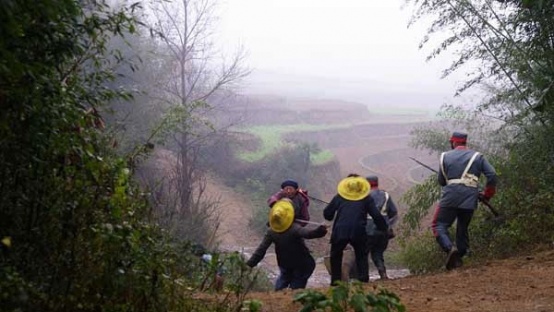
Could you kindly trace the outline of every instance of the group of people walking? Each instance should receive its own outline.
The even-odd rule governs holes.
[[[384,258],[384,254],[390,239],[395,236],[393,228],[398,219],[398,210],[389,193],[379,189],[379,179],[375,175],[364,177],[357,174],[350,174],[337,184],[337,193],[322,211],[324,219],[332,222],[330,242],[330,264],[331,286],[344,279],[343,268],[343,256],[345,248],[349,245],[354,249],[355,273],[353,277],[362,282],[369,282],[369,255],[377,270],[381,279],[388,279]],[[438,244],[446,252],[446,268],[450,270],[461,266],[469,247],[468,227],[479,200],[489,200],[496,192],[496,173],[488,161],[479,153],[467,148],[467,134],[455,131],[450,139],[452,150],[441,155],[438,179],[442,189],[441,199],[434,215],[432,228]],[[328,231],[328,225],[311,222],[308,207],[311,201],[306,191],[301,189],[295,180],[286,180],[281,185],[281,190],[268,199],[268,203],[271,208],[269,215],[268,229],[262,241],[247,262],[250,267],[256,266],[264,257],[268,248],[274,243],[279,273],[275,285],[275,290],[305,288],[315,268],[315,261],[306,245],[304,240],[324,237]],[[448,230],[457,219],[456,244],[452,244]],[[479,190],[478,178],[485,174],[487,181],[484,191]]]
[[[397,210],[389,194],[378,189],[378,179],[375,175],[366,178],[353,174],[340,181],[337,187],[338,192],[324,210],[323,215],[326,220],[334,220],[331,235],[331,282],[334,286],[341,278],[343,251],[349,244],[355,249],[358,280],[369,282],[369,273],[368,254],[370,254],[382,278],[387,278],[383,255],[392,232],[391,224],[396,220]],[[298,183],[292,180],[286,180],[281,185],[281,191],[268,198],[268,203],[271,208],[269,216],[269,227],[262,241],[246,263],[253,268],[263,259],[269,247],[274,244],[280,273],[275,282],[275,291],[287,288],[305,288],[307,283],[315,268],[315,260],[303,240],[324,237],[328,231],[327,225],[311,223],[308,208],[310,202],[305,190],[300,189]]]

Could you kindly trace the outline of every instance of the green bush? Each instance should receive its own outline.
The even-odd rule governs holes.
[[[253,134],[261,139],[261,146],[258,150],[251,152],[239,152],[237,156],[239,159],[251,162],[256,162],[272,154],[274,154],[281,148],[287,144],[283,138],[284,135],[296,132],[301,132],[320,131],[326,129],[351,127],[351,125],[344,124],[340,125],[321,125],[299,124],[293,124],[289,125],[254,126],[245,130],[245,132]],[[330,151],[318,151],[313,154],[313,159],[314,163],[322,163],[331,160],[333,156]]]
[[[402,249],[399,253],[400,260],[409,270],[411,274],[422,274],[430,272],[435,272],[444,268],[445,254],[438,246],[431,232],[425,232],[418,235],[415,235],[402,241],[401,244]]]
[[[325,311],[329,310],[335,312],[348,311],[352,310],[357,312],[368,311],[378,311],[383,312],[396,311],[401,312],[405,311],[405,306],[400,302],[400,298],[395,294],[383,288],[379,288],[377,293],[367,292],[363,288],[362,283],[356,281],[351,283],[345,283],[341,282],[336,286],[330,288],[326,294],[315,290],[309,290],[303,291],[295,295],[293,301],[301,303],[303,306],[300,312],[321,311]]]

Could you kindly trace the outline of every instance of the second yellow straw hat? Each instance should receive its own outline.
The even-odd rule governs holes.
[[[337,185],[337,190],[340,196],[348,200],[356,201],[364,198],[368,196],[370,192],[370,185],[368,181],[363,177],[347,177],[339,182],[338,187]]]

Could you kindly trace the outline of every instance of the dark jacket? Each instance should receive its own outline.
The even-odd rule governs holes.
[[[374,201],[370,195],[361,200],[355,201],[347,200],[337,194],[325,208],[323,213],[325,219],[330,221],[334,219],[331,238],[331,243],[340,240],[347,239],[354,240],[359,237],[366,235],[366,226],[368,214],[372,217],[378,230],[384,233],[388,230],[388,226],[384,218],[376,207]]]
[[[314,260],[305,244],[304,239],[310,239],[323,237],[327,232],[325,226],[321,226],[315,227],[310,225],[303,227],[299,224],[293,223],[289,229],[281,233],[277,233],[270,229],[268,229],[262,241],[250,258],[246,263],[250,267],[256,266],[264,257],[268,248],[274,242],[278,266],[287,269],[302,269],[309,266]]]
[[[438,175],[438,181],[442,188],[440,203],[440,207],[447,207],[467,209],[476,209],[478,205],[479,188],[456,183],[448,184],[446,180],[456,179],[460,179],[467,165],[475,152],[464,147],[459,147],[448,152],[444,153],[443,166],[446,177],[443,175],[442,168],[439,168]],[[487,180],[486,187],[495,187],[497,178],[495,170],[489,162],[485,159],[483,155],[478,155],[471,166],[468,172],[478,177],[485,175]]]

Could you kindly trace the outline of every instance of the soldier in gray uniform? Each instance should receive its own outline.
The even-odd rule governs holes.
[[[446,262],[446,269],[451,270],[463,265],[462,258],[467,252],[469,247],[469,241],[468,228],[474,212],[478,205],[479,196],[484,200],[488,200],[495,195],[497,178],[495,170],[482,154],[466,147],[467,133],[454,132],[450,140],[452,150],[441,154],[440,159],[440,167],[438,173],[438,181],[442,187],[441,198],[433,219],[432,227],[434,236],[442,249],[448,254]],[[456,242],[456,247],[454,247],[447,231],[457,219]],[[479,178],[483,173],[486,178],[486,186],[482,193],[479,189]]]
[[[395,235],[392,227],[396,224],[398,217],[398,211],[396,206],[389,193],[379,188],[379,180],[377,175],[371,175],[366,177],[371,187],[371,191],[370,195],[374,200],[376,206],[383,216],[389,226],[388,233],[380,233],[376,229],[372,219],[368,219],[366,227],[366,232],[368,236],[367,252],[369,252],[372,260],[378,271],[380,278],[384,280],[388,279],[384,258],[384,252],[386,251],[390,239],[394,238]]]

